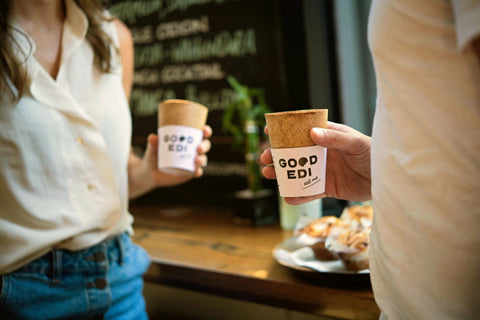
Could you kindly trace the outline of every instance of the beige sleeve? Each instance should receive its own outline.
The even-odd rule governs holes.
[[[454,16],[456,26],[457,42],[457,46],[458,50],[464,50],[468,45],[472,43],[475,38],[480,37],[480,0],[451,0]]]

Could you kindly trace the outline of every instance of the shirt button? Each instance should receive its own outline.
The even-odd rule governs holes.
[[[100,278],[95,280],[95,284],[96,288],[101,290],[105,288],[107,286],[107,282],[106,279],[102,278]]]
[[[87,283],[87,288],[94,288],[94,287],[101,290],[105,288],[107,286],[107,282],[106,279],[102,278],[99,278],[94,281],[96,282],[93,282]]]
[[[93,257],[95,262],[101,262],[105,260],[105,254],[103,252],[99,251],[97,252],[93,255]]]
[[[81,137],[77,137],[76,140],[78,143],[83,144],[84,142],[83,138]]]
[[[96,188],[94,184],[89,184],[87,185],[88,189],[88,190],[92,191],[96,189],[94,188]]]

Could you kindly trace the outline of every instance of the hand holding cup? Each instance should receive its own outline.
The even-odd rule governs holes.
[[[160,103],[158,109],[158,135],[159,139],[158,156],[158,169],[169,174],[184,175],[192,175],[195,170],[195,159],[198,147],[202,141],[203,133],[208,113],[208,109],[202,105],[191,101],[176,99],[170,99]]]

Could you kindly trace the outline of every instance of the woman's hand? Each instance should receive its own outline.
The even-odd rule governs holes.
[[[212,134],[212,128],[206,125],[203,131],[204,138],[197,150],[197,155],[194,161],[196,166],[193,174],[179,175],[169,174],[162,171],[158,170],[158,136],[155,134],[150,134],[147,139],[147,146],[143,158],[139,158],[131,152],[128,169],[129,173],[129,196],[132,198],[139,196],[157,187],[175,186],[187,182],[193,178],[197,178],[203,176],[203,168],[207,165],[208,159],[206,154],[211,148],[210,138]]]
[[[327,197],[331,197],[355,201],[365,201],[371,199],[371,182],[370,159],[370,152],[371,138],[345,125],[329,122],[328,129],[312,128],[310,132],[310,136],[315,143],[323,147],[327,147],[326,189],[325,193],[319,195],[304,197],[287,197],[286,202],[293,204],[301,204],[316,199]],[[274,168],[272,165],[272,155],[268,148],[261,156],[261,161],[266,165],[263,169],[264,176],[269,179],[276,179]]]

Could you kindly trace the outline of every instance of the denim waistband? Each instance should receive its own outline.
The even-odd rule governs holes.
[[[54,279],[60,279],[63,274],[90,273],[103,272],[108,269],[109,264],[115,262],[122,264],[126,246],[131,241],[129,236],[126,232],[122,234],[105,240],[95,245],[88,248],[76,251],[72,251],[60,249],[55,249],[25,266],[15,272],[28,273],[41,273],[50,275]]]

